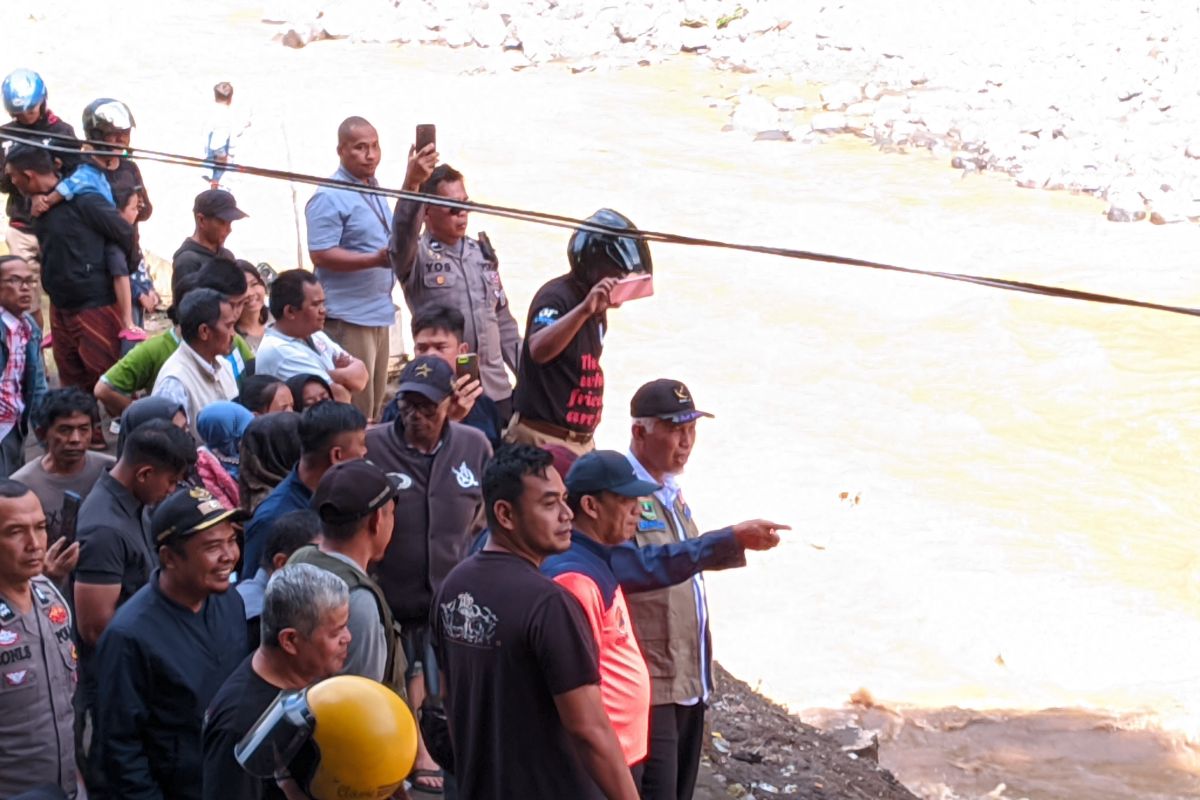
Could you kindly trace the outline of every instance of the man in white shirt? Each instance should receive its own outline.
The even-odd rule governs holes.
[[[282,272],[271,286],[269,307],[276,324],[267,330],[256,354],[256,372],[285,380],[299,374],[314,374],[328,381],[338,402],[349,402],[352,393],[362,391],[369,379],[367,368],[361,360],[352,356],[323,332],[326,314],[324,289],[311,272],[297,269]]]
[[[179,325],[182,342],[159,371],[152,394],[166,397],[181,404],[187,413],[189,430],[197,441],[201,441],[196,429],[196,421],[201,409],[213,402],[236,399],[238,392],[237,383],[227,356],[232,348],[237,315],[229,301],[216,290],[201,288],[188,293],[179,306]]]

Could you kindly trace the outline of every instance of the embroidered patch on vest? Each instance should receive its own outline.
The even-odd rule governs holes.
[[[68,621],[69,617],[68,613],[65,607],[61,605],[55,605],[48,610],[47,615],[48,619],[54,624],[59,625],[63,625]]]
[[[0,630],[0,647],[6,647],[11,646],[19,642],[20,636],[18,632],[6,630]]]
[[[658,519],[657,513],[656,513],[653,501],[647,500],[643,500],[641,503],[641,515],[643,519],[652,521]]]

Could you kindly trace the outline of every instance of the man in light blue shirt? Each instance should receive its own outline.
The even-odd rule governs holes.
[[[371,379],[363,390],[353,393],[352,402],[370,419],[377,419],[383,403],[387,379],[389,352],[389,328],[395,321],[396,310],[391,298],[394,279],[388,256],[392,212],[386,198],[352,189],[319,188],[305,207],[309,252],[316,276],[324,288],[327,313],[325,332],[367,366]],[[380,159],[379,137],[374,127],[361,117],[349,117],[339,125],[337,151],[342,164],[332,178],[366,187],[378,187],[374,175]]]

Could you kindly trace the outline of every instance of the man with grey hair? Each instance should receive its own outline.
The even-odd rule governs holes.
[[[203,799],[219,800],[286,797],[274,782],[255,778],[241,768],[234,757],[234,748],[281,692],[301,689],[342,671],[349,649],[349,589],[343,580],[332,573],[308,564],[289,564],[274,573],[267,584],[261,618],[261,643],[223,683],[205,714],[203,733]]]

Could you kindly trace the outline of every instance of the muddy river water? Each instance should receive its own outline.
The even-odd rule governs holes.
[[[662,246],[654,250],[658,295],[611,313],[605,356],[608,409],[598,437],[602,447],[626,446],[628,397],[641,382],[660,375],[683,379],[715,420],[703,421],[685,483],[690,503],[707,528],[762,515],[794,526],[776,552],[751,556],[749,568],[708,579],[717,657],[733,672],[810,719],[834,726],[851,718],[882,731],[882,761],[911,787],[928,797],[1175,798],[1200,796],[1200,709],[1200,479],[1200,322],[1186,317],[1024,296],[938,281],[738,253]],[[274,44],[256,9],[225,1],[196,6],[130,3],[113,12],[92,4],[46,3],[35,19],[7,10],[4,69],[31,65],[47,76],[53,108],[75,123],[86,100],[105,93],[128,101],[138,120],[135,144],[196,154],[213,82],[229,79],[252,118],[241,159],[323,175],[335,170],[334,129],[343,116],[361,114],[377,124],[385,151],[380,180],[398,186],[413,124],[436,121],[443,157],[466,174],[472,198],[581,216],[612,205],[646,228],[844,254],[904,264],[1045,282],[1200,307],[1196,227],[1107,224],[1095,199],[1022,190],[994,176],[961,177],[937,157],[880,153],[854,139],[812,144],[755,141],[721,130],[726,116],[709,101],[764,83],[760,76],[723,74],[686,59],[651,68],[572,75],[558,66],[513,73],[501,59],[476,51],[322,42],[296,52]],[[245,177],[233,190],[251,218],[236,224],[228,244],[240,257],[296,265],[296,206],[287,185]],[[565,269],[565,232],[476,215],[470,230],[487,229],[500,254],[505,283],[521,315],[538,284]],[[147,163],[142,167],[157,211],[142,233],[145,247],[167,258],[191,228],[189,203],[203,182],[189,170]],[[864,688],[885,709],[844,708]]]

